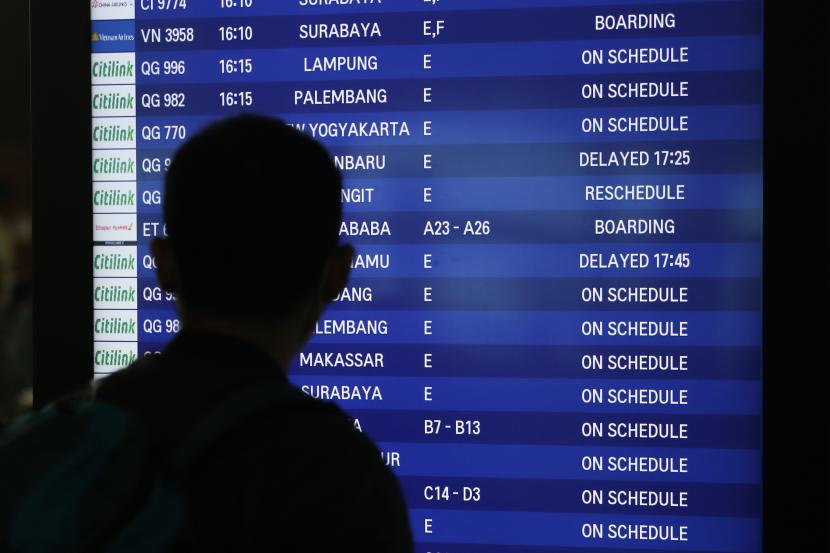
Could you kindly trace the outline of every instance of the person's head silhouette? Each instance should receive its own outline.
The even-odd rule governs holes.
[[[345,286],[354,249],[337,243],[341,216],[341,176],[325,149],[310,137],[276,119],[252,115],[233,117],[210,126],[185,143],[174,157],[165,177],[164,212],[167,238],[154,240],[151,244],[161,287],[175,294],[183,327],[234,334],[262,345],[284,368],[309,336],[323,309]]]

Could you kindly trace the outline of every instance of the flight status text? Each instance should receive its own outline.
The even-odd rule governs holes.
[[[166,234],[161,209],[164,174],[177,147],[212,121],[247,111],[273,115],[324,143],[343,175],[341,240],[356,246],[351,280],[316,325],[312,340],[290,367],[291,380],[308,395],[343,406],[355,428],[373,438],[404,489],[418,553],[761,552],[761,307],[763,4],[760,0],[658,1],[556,0],[101,0],[92,5],[92,121],[95,374],[101,377],[163,347],[180,328],[173,296],[159,288],[149,242]]]

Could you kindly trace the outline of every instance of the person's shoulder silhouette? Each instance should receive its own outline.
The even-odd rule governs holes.
[[[152,450],[163,460],[209,418],[223,417],[221,409],[251,411],[244,416],[236,415],[193,463],[182,483],[189,503],[186,545],[194,550],[363,551],[412,551],[412,538],[400,487],[376,448],[337,407],[312,399],[289,384],[284,374],[291,360],[310,336],[325,306],[345,287],[353,254],[351,247],[337,244],[341,215],[341,176],[325,149],[313,139],[278,120],[252,115],[232,118],[210,126],[184,144],[176,154],[165,176],[164,206],[165,234],[151,244],[160,286],[175,295],[182,329],[160,355],[148,357],[102,381],[96,397],[125,407],[145,420],[152,432]],[[258,409],[245,404],[259,390],[268,398]]]

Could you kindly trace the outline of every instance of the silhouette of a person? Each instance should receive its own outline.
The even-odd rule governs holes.
[[[341,216],[341,176],[322,145],[279,120],[247,114],[216,123],[192,138],[177,152],[165,176],[164,213],[166,236],[151,242],[160,286],[175,295],[182,329],[153,363],[140,362],[101,381],[96,397],[124,406],[148,421],[159,456],[172,449],[206,412],[243,387],[281,383],[295,403],[293,408],[267,410],[243,422],[218,439],[185,479],[189,511],[187,547],[201,551],[314,551],[411,552],[411,533],[400,487],[376,448],[337,407],[311,398],[291,386],[284,376],[291,360],[309,338],[324,308],[346,285],[354,249],[337,241]]]

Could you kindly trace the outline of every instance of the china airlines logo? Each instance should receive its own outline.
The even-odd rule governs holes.
[[[91,10],[92,20],[108,20],[131,19],[135,18],[135,4],[134,0],[91,0]]]
[[[126,8],[130,9],[134,8],[134,0],[91,0],[91,9],[105,9],[109,8],[113,9]]]

